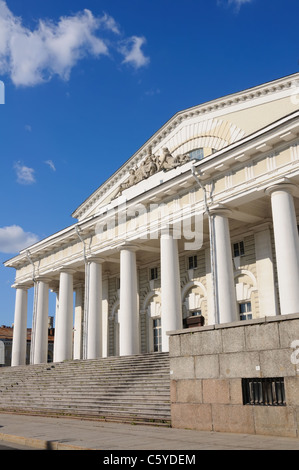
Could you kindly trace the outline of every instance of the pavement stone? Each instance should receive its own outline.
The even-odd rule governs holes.
[[[0,442],[12,442],[37,449],[50,450],[84,450],[113,451],[117,454],[120,451],[158,451],[162,450],[173,451],[220,450],[299,450],[299,439],[274,436],[268,436],[197,431],[184,429],[177,429],[147,425],[136,425],[59,417],[51,417],[20,415],[16,414],[0,413]]]

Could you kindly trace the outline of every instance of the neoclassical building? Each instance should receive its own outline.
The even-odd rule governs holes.
[[[32,329],[31,363],[47,362],[49,289],[57,294],[55,323],[54,362],[76,359],[138,354],[168,350],[168,332],[200,324],[210,325],[299,312],[299,252],[297,222],[299,212],[299,73],[286,77],[178,112],[106,181],[73,212],[74,224],[24,250],[4,264],[16,270],[15,284],[16,296],[12,360],[12,365],[25,364],[28,289],[34,289]]]

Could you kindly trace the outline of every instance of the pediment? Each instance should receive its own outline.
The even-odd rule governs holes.
[[[290,99],[294,93],[292,86],[296,78],[298,83],[299,73],[295,75],[266,84],[179,112],[160,129],[126,162],[103,184],[74,211],[72,217],[82,220],[100,212],[114,200],[129,189],[146,181],[161,172],[165,173],[184,166],[193,159],[204,158],[219,150],[223,149],[295,110],[294,100]]]
[[[164,173],[182,166],[191,161],[209,156],[214,152],[223,148],[240,139],[245,135],[245,131],[230,123],[222,119],[215,118],[206,120],[189,122],[181,122],[173,129],[169,136],[153,148],[150,144],[147,148],[147,153],[137,154],[131,159],[97,190],[98,195],[94,194],[96,201],[87,200],[83,211],[77,215],[79,220],[89,217],[97,213],[101,208],[106,206],[116,198],[120,196],[128,189],[136,185],[152,176],[162,172]]]

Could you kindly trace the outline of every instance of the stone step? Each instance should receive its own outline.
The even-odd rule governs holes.
[[[17,404],[24,400],[27,402],[34,401],[35,403],[40,402],[47,403],[58,402],[56,401],[71,403],[97,403],[95,404],[104,403],[128,403],[165,404],[169,405],[169,396],[165,393],[154,396],[134,395],[123,395],[119,397],[115,396],[104,396],[98,395],[92,396],[88,396],[78,393],[77,395],[71,394],[63,394],[49,395],[33,393],[31,394],[19,394],[12,396],[12,394],[5,396],[1,396],[0,405],[9,402],[13,402]]]
[[[51,405],[35,403],[31,405],[25,401],[17,404],[12,403],[0,406],[1,410],[27,411],[32,410],[50,412],[60,414],[63,412],[71,415],[74,414],[89,415],[91,414],[101,416],[111,415],[113,413],[117,414],[117,413],[135,416],[141,415],[144,417],[146,416],[151,419],[164,419],[162,420],[170,419],[170,406],[164,407],[156,405],[151,407],[147,404],[136,406],[138,405],[131,406],[122,403],[118,404],[112,404],[103,406],[92,404],[77,406],[73,404],[71,406],[69,402],[64,404],[58,402]]]
[[[109,375],[114,376],[123,376],[129,373],[133,375],[138,376],[143,374],[152,375],[167,375],[169,372],[169,368],[165,368],[163,369],[155,364],[155,369],[150,369],[149,365],[142,369],[138,370],[130,368],[124,368],[117,370],[115,368],[110,370],[103,370],[94,368],[89,370],[87,369],[68,370],[68,369],[56,371],[55,369],[48,369],[35,371],[30,370],[31,366],[27,366],[29,371],[24,371],[24,368],[20,371],[13,371],[13,377],[18,378],[24,377],[29,378],[29,377],[36,378],[43,376],[47,377],[47,376],[51,377],[55,376],[59,377],[60,375],[64,377],[73,377],[73,374],[79,372],[86,376],[95,374],[98,376],[104,377]],[[12,374],[6,374],[2,373],[0,368],[0,379],[11,378]],[[15,369],[13,368],[6,368],[9,369]]]
[[[117,410],[116,412],[104,410],[102,412],[90,410],[84,410],[83,412],[79,410],[69,410],[65,409],[60,410],[44,409],[24,409],[26,408],[18,409],[13,408],[11,409],[6,409],[0,410],[5,413],[11,413],[36,415],[38,414],[44,416],[62,416],[87,418],[92,417],[98,420],[109,421],[113,420],[119,422],[139,422],[137,421],[156,423],[156,425],[165,424],[170,425],[170,419],[168,414],[147,414],[140,412],[132,413],[131,411],[123,410],[124,411]]]
[[[167,376],[169,373],[169,369],[162,370],[150,371],[145,369],[145,370],[137,372],[133,370],[123,370],[119,372],[114,370],[110,372],[104,371],[100,371],[96,370],[92,371],[77,370],[72,372],[66,371],[64,373],[61,371],[58,373],[46,371],[40,371],[39,373],[31,374],[29,370],[28,373],[24,372],[21,374],[14,374],[10,376],[5,376],[0,374],[0,380],[10,380],[13,378],[18,379],[27,378],[37,379],[45,377],[54,377],[73,378],[77,376],[73,374],[82,374],[79,376],[96,377],[94,378],[103,377],[118,377],[127,376],[138,377],[143,375],[152,376]]]
[[[160,390],[166,387],[169,389],[170,384],[169,380],[157,380],[153,381],[143,380],[139,382],[137,381],[131,381],[112,381],[93,383],[88,384],[88,381],[81,383],[78,382],[74,383],[68,383],[64,381],[52,383],[50,382],[36,382],[28,381],[24,383],[20,381],[13,384],[0,385],[0,393],[18,389],[27,390],[34,386],[34,388],[39,389],[49,388],[50,390],[55,391],[56,389],[60,390],[63,385],[69,390],[74,390],[79,389],[83,391],[92,391],[101,389],[105,389],[113,391],[118,391],[130,389],[131,391],[140,389],[149,391],[154,390]]]
[[[71,376],[79,372],[85,375],[89,375],[94,374],[104,376],[111,374],[114,375],[123,375],[128,373],[138,375],[146,374],[150,375],[157,374],[165,374],[169,372],[169,367],[162,367],[158,365],[153,366],[151,365],[146,365],[143,369],[129,368],[122,368],[118,369],[114,368],[109,369],[89,368],[84,369],[83,367],[76,369],[70,369],[66,368],[61,370],[56,370],[55,368],[42,370],[32,370],[30,365],[28,365],[28,371],[24,371],[24,368],[20,371],[14,371],[14,377],[22,377],[26,374],[26,377],[30,377],[51,376]],[[11,374],[6,374],[2,373],[0,368],[0,378],[11,377]],[[14,369],[12,368],[6,368],[9,369]]]
[[[8,395],[12,395],[16,396],[21,395],[26,395],[34,393],[37,394],[43,394],[44,397],[49,396],[50,398],[56,394],[65,395],[69,395],[69,396],[78,394],[84,396],[100,396],[105,397],[111,396],[116,398],[118,394],[122,396],[125,394],[145,396],[160,396],[164,394],[169,394],[170,386],[166,385],[158,387],[154,385],[149,384],[145,387],[138,386],[134,387],[124,387],[120,386],[114,387],[104,387],[103,385],[90,389],[87,387],[61,387],[61,390],[59,386],[55,385],[42,387],[40,386],[36,387],[27,385],[26,387],[10,387],[6,389],[0,389],[0,398]]]
[[[92,408],[99,409],[124,409],[122,408],[131,409],[144,409],[149,412],[152,410],[158,411],[161,410],[168,410],[170,406],[167,402],[163,403],[153,402],[148,402],[144,401],[140,402],[117,401],[107,402],[99,401],[101,402],[83,401],[61,401],[60,399],[54,400],[48,403],[43,400],[31,400],[21,399],[16,402],[14,401],[1,402],[1,407],[13,406],[18,408],[23,407],[31,407],[35,408],[40,407],[44,409],[49,408],[53,409],[58,409],[59,407],[77,409],[88,409]]]
[[[82,410],[87,409],[104,410],[112,409],[116,410],[131,409],[141,410],[142,409],[147,413],[151,413],[152,409],[156,412],[169,410],[171,404],[167,403],[148,402],[146,401],[138,402],[132,401],[130,402],[126,400],[117,402],[116,401],[108,402],[100,402],[96,403],[92,401],[88,402],[84,401],[73,402],[65,401],[61,401],[60,399],[54,400],[49,403],[46,403],[42,400],[31,400],[21,399],[16,402],[12,401],[5,403],[1,403],[1,408],[9,406],[15,406],[18,408],[25,408],[23,407],[32,408],[37,408],[41,405],[42,409],[76,408]]]
[[[102,383],[109,380],[112,382],[117,382],[121,380],[128,382],[133,382],[135,381],[148,379],[149,380],[160,380],[160,381],[169,379],[169,373],[157,374],[159,373],[153,374],[146,373],[140,374],[136,374],[129,372],[126,374],[92,374],[88,375],[79,371],[71,375],[60,375],[62,376],[52,375],[50,376],[44,373],[39,376],[23,376],[6,378],[0,376],[0,383],[5,384],[15,384],[23,382],[24,383],[30,380],[33,382],[45,382],[54,380],[68,382],[77,381],[81,380],[81,382],[87,380],[93,383],[98,383],[100,380]]]
[[[134,382],[134,381],[150,379],[160,381],[169,379],[169,372],[160,373],[154,373],[150,374],[145,372],[141,374],[135,374],[134,372],[118,374],[113,373],[109,374],[94,373],[89,375],[85,373],[78,371],[77,375],[72,374],[68,375],[68,374],[59,376],[54,374],[50,376],[42,372],[40,376],[33,376],[27,375],[21,376],[3,377],[2,378],[0,374],[0,384],[14,385],[22,382],[25,383],[29,380],[41,383],[54,380],[66,382],[77,382],[87,380],[92,383],[97,383],[100,381],[103,383],[108,381],[113,382],[118,382],[122,380],[128,382]]]
[[[80,416],[93,416],[97,418],[108,420],[122,420],[160,423],[164,425],[170,422],[170,381],[169,358],[167,353],[156,353],[152,354],[88,360],[68,361],[61,363],[32,365],[0,369],[0,409],[17,412],[73,415]]]
[[[144,396],[149,397],[154,396],[169,395],[169,387],[151,388],[146,389],[142,388],[133,388],[135,389],[124,387],[120,388],[111,390],[103,388],[103,387],[98,389],[91,392],[87,389],[65,389],[61,390],[57,388],[49,390],[48,388],[29,388],[23,389],[11,389],[0,391],[0,398],[7,396],[25,396],[33,394],[36,395],[42,395],[50,398],[58,394],[61,396],[66,395],[71,396],[78,395],[82,396],[99,397],[117,397],[118,395],[123,396],[127,394],[131,396]]]
[[[13,399],[24,396],[29,398],[34,397],[42,397],[46,399],[54,399],[58,396],[62,398],[66,397],[67,398],[80,399],[84,397],[91,400],[97,399],[108,400],[117,400],[119,397],[124,398],[128,397],[136,400],[142,399],[146,400],[165,399],[169,399],[169,389],[165,388],[158,390],[154,390],[149,393],[144,393],[144,391],[140,389],[136,390],[124,390],[122,393],[116,392],[111,393],[104,390],[94,391],[88,394],[81,390],[55,390],[55,392],[47,393],[47,390],[39,389],[40,390],[30,389],[25,391],[19,390],[12,393],[9,391],[6,393],[0,393],[0,401],[5,400],[3,399],[13,397]]]
[[[48,368],[54,366],[55,368],[59,368],[65,369],[66,366],[72,367],[76,367],[77,365],[81,365],[85,368],[91,365],[95,365],[100,366],[107,367],[111,364],[116,367],[120,367],[124,364],[127,363],[131,365],[136,364],[143,364],[151,362],[155,364],[156,363],[160,363],[164,361],[167,364],[169,360],[168,353],[150,353],[146,354],[130,356],[112,356],[104,358],[92,359],[67,360],[62,362],[51,364],[52,363],[30,365],[29,368],[40,369]],[[15,366],[13,370],[21,370],[29,366]],[[8,368],[5,367],[0,369],[3,372],[8,371]]]
[[[81,412],[75,413],[74,410],[71,414],[68,412],[63,412],[57,413],[57,411],[47,410],[38,410],[34,409],[30,410],[20,409],[19,410],[11,409],[12,410],[7,409],[1,410],[0,407],[0,412],[11,413],[16,413],[19,415],[42,416],[54,417],[61,416],[66,416],[69,418],[84,420],[84,419],[100,421],[107,422],[126,423],[133,424],[143,424],[148,426],[152,425],[162,427],[170,427],[171,423],[170,419],[168,415],[162,416],[157,416],[157,418],[153,418],[152,416],[144,416],[140,413],[137,415],[128,414],[124,413],[105,413],[105,415],[100,415],[97,413],[79,413]]]

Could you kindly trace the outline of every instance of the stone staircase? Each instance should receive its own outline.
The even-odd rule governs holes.
[[[60,363],[54,363],[0,368],[0,411],[55,416],[64,416],[132,423],[141,423],[170,426],[170,381],[169,358],[168,353],[152,353],[152,354],[84,360],[67,361]]]

